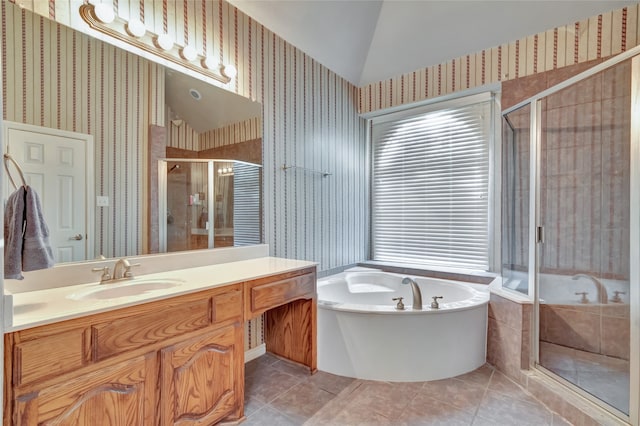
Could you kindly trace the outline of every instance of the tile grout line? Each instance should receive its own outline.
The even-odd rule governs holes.
[[[473,417],[471,421],[471,426],[475,422],[479,409],[483,402],[489,390],[489,386],[495,374],[496,370],[495,368],[492,368],[492,371],[488,381],[485,387],[482,397],[479,402],[475,409]]]

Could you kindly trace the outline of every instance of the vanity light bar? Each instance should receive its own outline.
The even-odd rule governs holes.
[[[226,84],[235,78],[237,74],[236,68],[231,64],[224,64],[218,63],[211,58],[199,54],[192,45],[181,46],[175,45],[173,38],[168,34],[155,34],[147,30],[140,20],[133,18],[127,22],[117,16],[113,11],[113,7],[103,3],[93,4],[84,4],[80,6],[79,11],[81,17],[92,29],[139,48],[150,53]]]

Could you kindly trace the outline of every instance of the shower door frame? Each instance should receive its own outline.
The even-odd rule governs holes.
[[[530,166],[529,242],[528,295],[533,304],[533,329],[531,334],[531,368],[538,371],[563,384],[571,390],[633,426],[640,426],[640,262],[633,259],[640,259],[640,45],[633,48],[595,66],[541,92],[534,96],[503,111],[504,116],[528,104],[530,108]],[[541,165],[539,160],[541,153],[542,115],[542,100],[548,96],[631,58],[631,106],[630,175],[630,286],[629,290],[630,310],[630,401],[628,416],[606,403],[540,365],[539,361],[539,338],[540,308],[537,281],[540,257],[540,247],[544,240],[544,230],[540,220],[540,179]]]
[[[167,166],[168,162],[199,163],[207,163],[207,185],[208,185],[206,197],[207,201],[207,220],[209,224],[214,224],[214,162],[230,162],[235,160],[193,159],[195,158],[164,158],[158,160],[158,195],[159,227],[159,252],[163,253],[167,253],[167,224],[166,220],[168,207],[167,202],[167,191],[168,171]],[[208,248],[214,248],[215,231],[213,225],[209,227],[207,234]]]

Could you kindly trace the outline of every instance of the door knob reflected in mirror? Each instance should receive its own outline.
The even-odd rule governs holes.
[[[83,239],[83,236],[81,234],[77,234],[77,235],[70,237],[69,240],[74,240],[79,241]]]

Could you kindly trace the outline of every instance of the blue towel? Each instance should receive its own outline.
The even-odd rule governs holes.
[[[18,279],[24,279],[20,271],[29,271],[51,267],[55,264],[49,241],[49,231],[44,219],[38,195],[32,188],[23,186],[9,196],[5,209],[5,217],[4,234],[5,238],[4,271],[5,278]]]

